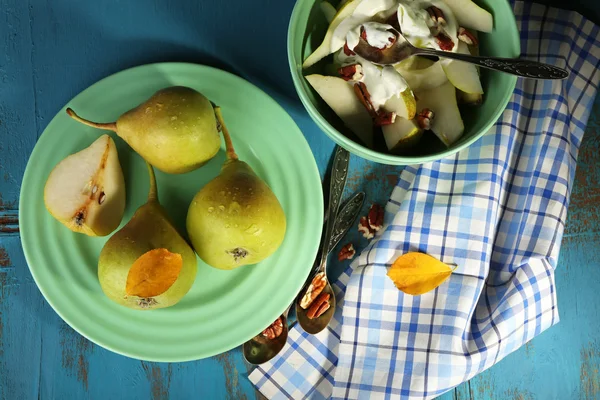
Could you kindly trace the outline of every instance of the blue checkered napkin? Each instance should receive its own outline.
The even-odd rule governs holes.
[[[554,275],[576,163],[576,157],[600,78],[600,29],[579,14],[519,1],[513,5],[522,37],[523,56],[569,68],[572,76],[565,82],[519,80],[512,99],[503,115],[491,131],[476,143],[455,156],[436,162],[405,168],[387,206],[384,229],[335,285],[341,301],[330,328],[316,336],[307,335],[298,327],[292,328],[286,349],[272,361],[255,369],[249,378],[267,398],[434,398],[489,367],[558,321]],[[386,275],[388,267],[400,255],[409,251],[421,251],[459,267],[447,281],[435,290],[422,296],[410,296],[398,291]]]

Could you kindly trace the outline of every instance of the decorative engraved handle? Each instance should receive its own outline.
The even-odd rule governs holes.
[[[324,244],[330,244],[333,232],[336,218],[339,206],[344,189],[347,177],[350,155],[348,151],[339,146],[337,148],[334,157],[330,179],[329,201],[327,211],[327,219],[325,233],[323,240]],[[324,265],[326,261],[329,249],[324,245],[322,249],[321,260],[320,264]]]
[[[564,79],[569,76],[569,72],[564,69],[551,65],[538,62],[514,58],[499,58],[479,56],[426,49],[419,48],[412,54],[424,54],[431,55],[463,61],[475,64],[482,67],[532,79]]]
[[[365,192],[358,192],[349,200],[343,205],[336,218],[333,230],[327,251],[330,252],[335,248],[347,231],[351,228],[358,216],[364,202],[365,196]]]

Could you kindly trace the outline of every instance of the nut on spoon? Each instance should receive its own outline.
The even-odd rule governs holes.
[[[293,302],[275,322],[261,333],[243,344],[243,355],[247,362],[257,365],[269,361],[283,349],[287,340],[288,334],[288,314],[293,304]],[[329,251],[336,247],[342,238],[354,223],[359,214],[364,202],[365,196],[365,192],[359,192],[344,204],[336,219],[333,232],[329,246]],[[275,338],[269,339],[269,335],[275,335]],[[270,327],[275,331],[267,331]],[[281,332],[276,331],[281,328]]]
[[[538,79],[566,79],[569,75],[568,71],[551,65],[538,62],[515,58],[505,58],[480,56],[416,47],[409,43],[407,39],[396,29],[390,27],[389,31],[397,37],[394,43],[388,49],[379,49],[370,45],[364,39],[360,38],[357,46],[352,50],[365,59],[379,65],[388,65],[395,64],[407,58],[415,55],[432,56],[447,58],[470,63],[475,64],[481,67],[503,72],[527,78]]]
[[[330,250],[329,246],[334,230],[334,222],[337,217],[340,202],[347,178],[350,155],[348,151],[338,146],[334,156],[330,180],[329,200],[327,212],[327,220],[319,265],[314,274],[310,279],[307,288],[302,290],[296,300],[296,314],[298,322],[307,333],[316,334],[323,330],[329,323],[333,317],[336,306],[335,294],[327,278],[326,270],[328,254]],[[314,283],[323,288],[320,294],[311,296],[312,301],[307,307],[306,302],[307,292],[311,292]]]

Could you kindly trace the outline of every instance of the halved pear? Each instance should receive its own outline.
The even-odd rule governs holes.
[[[441,62],[442,67],[448,79],[455,87],[463,92],[471,94],[483,94],[483,89],[481,85],[478,68],[474,64],[450,59],[443,59]],[[468,45],[459,40],[457,52],[464,54],[470,54]]]
[[[490,13],[476,4],[471,0],[443,0],[450,8],[457,20],[460,26],[483,32],[491,32],[493,29],[493,19]]]
[[[67,157],[57,164],[50,173],[44,188],[44,198],[45,206],[52,216],[72,231],[81,233],[91,236],[104,236],[109,234],[118,227],[123,217],[125,206],[125,183],[115,144],[112,138],[105,134],[100,137],[88,147]]]
[[[369,147],[373,148],[373,122],[371,117],[363,105],[358,99],[355,94],[352,85],[340,78],[316,74],[312,74],[305,77],[314,89],[342,120],[347,127],[351,130]]]
[[[398,95],[390,97],[386,102],[383,107],[383,109],[389,112],[395,112],[397,117],[400,117],[409,120],[413,119],[416,113],[416,101],[413,93],[410,87],[408,87]]]
[[[392,153],[397,154],[404,153],[418,143],[424,131],[413,120],[409,120],[399,117],[398,116],[393,124],[382,126],[382,131],[388,150]]]
[[[339,49],[340,48],[332,48],[331,44],[334,32],[342,22],[352,14],[360,2],[362,0],[350,0],[338,10],[330,24],[322,42],[316,50],[310,55],[306,59],[303,64],[303,68],[307,68],[313,65],[328,55]]]
[[[432,89],[443,84],[448,80],[440,62],[435,62],[425,69],[407,70],[398,70],[399,72],[404,78],[411,89],[415,91]]]
[[[429,90],[418,92],[416,95],[418,99],[417,106],[419,110],[427,108],[434,112],[434,117],[431,125],[431,129],[446,146],[449,146],[461,137],[464,131],[464,124],[457,104],[456,95],[456,89],[449,81],[437,87]]]

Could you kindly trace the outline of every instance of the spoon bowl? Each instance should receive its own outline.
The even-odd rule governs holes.
[[[317,318],[309,319],[305,310],[300,307],[300,295],[297,299],[296,304],[296,310],[297,320],[305,331],[310,334],[317,334],[327,327],[334,315],[336,307],[336,300],[334,291],[328,280],[326,285],[321,293],[326,293],[330,295],[330,301],[329,299],[330,306],[327,311]],[[317,273],[322,271],[320,269]]]
[[[282,350],[287,341],[289,331],[287,317],[291,306],[278,318],[281,319],[283,330],[275,339],[269,339],[261,333],[252,339],[243,344],[243,355],[247,362],[257,365],[264,363],[270,360]]]

